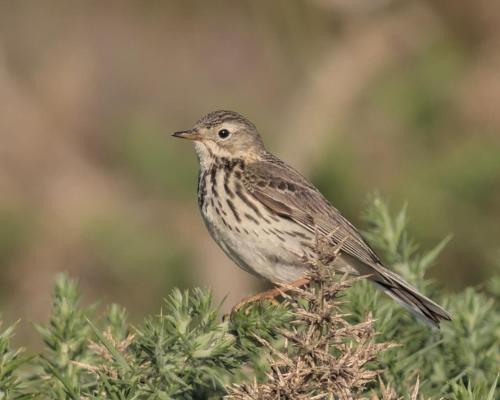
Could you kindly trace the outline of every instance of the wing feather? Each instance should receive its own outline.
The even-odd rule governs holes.
[[[352,256],[365,263],[372,264],[380,264],[380,259],[363,239],[359,233],[324,197],[320,192],[301,175],[290,167],[280,163],[276,164],[262,163],[257,162],[247,166],[247,172],[244,184],[253,197],[277,215],[293,220],[311,232],[318,232],[326,236],[330,235],[333,244],[343,242],[342,250]]]
[[[311,232],[318,232],[331,239],[333,245],[342,242],[341,257],[360,274],[364,275],[368,274],[372,280],[388,294],[420,318],[432,326],[439,326],[439,320],[451,320],[450,314],[436,303],[421,294],[396,274],[385,267],[380,259],[362,237],[353,225],[342,216],[324,197],[321,193],[300,174],[273,156],[268,156],[273,159],[266,162],[258,162],[248,165],[244,175],[243,183],[250,194],[273,213],[283,218],[291,219]]]

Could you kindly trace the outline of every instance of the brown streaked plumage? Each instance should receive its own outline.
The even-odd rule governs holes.
[[[421,319],[433,326],[439,326],[440,320],[450,320],[451,316],[441,307],[417,291],[396,274],[388,269],[351,223],[303,176],[266,150],[255,125],[238,113],[230,111],[215,111],[201,118],[192,129],[174,133],[175,137],[193,140],[200,165],[198,184],[198,202],[204,222],[213,238],[230,258],[242,268],[275,283],[283,282],[302,281],[307,271],[307,260],[321,258],[323,254],[318,254],[317,241],[318,234],[327,239],[332,249],[341,244],[339,256],[334,261],[332,267],[355,274],[366,275],[379,287]]]

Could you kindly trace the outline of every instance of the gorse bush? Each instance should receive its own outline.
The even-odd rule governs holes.
[[[106,399],[121,400],[144,399],[222,399],[244,400],[257,399],[435,399],[494,400],[500,394],[497,387],[499,358],[500,314],[495,303],[500,293],[498,278],[481,291],[470,288],[459,294],[441,295],[424,275],[446,244],[448,238],[427,252],[421,252],[408,235],[406,209],[393,216],[380,198],[374,197],[365,216],[369,226],[366,236],[395,270],[425,293],[443,304],[453,315],[454,321],[442,324],[442,330],[432,330],[417,321],[396,303],[377,291],[364,280],[335,276],[330,269],[311,263],[311,284],[303,288],[283,287],[282,301],[278,304],[267,301],[248,305],[222,321],[209,292],[196,289],[184,292],[174,289],[166,299],[159,314],[147,318],[136,328],[128,324],[126,311],[117,305],[110,306],[104,316],[98,318],[94,307],[82,307],[77,283],[63,274],[57,278],[53,295],[53,311],[48,324],[35,326],[46,344],[42,354],[29,357],[23,349],[11,349],[10,342],[15,326],[5,328],[0,333],[0,399]]]
[[[349,303],[345,306],[352,314],[351,318],[357,319],[370,310],[376,320],[375,328],[380,335],[378,340],[398,342],[398,346],[380,354],[379,367],[384,369],[384,378],[395,387],[408,389],[419,375],[420,379],[420,393],[433,398],[488,399],[488,394],[493,399],[497,384],[500,334],[500,313],[495,304],[499,296],[497,276],[489,286],[489,290],[482,293],[470,287],[463,292],[446,296],[436,290],[432,282],[424,278],[425,273],[449,241],[448,237],[428,252],[419,252],[418,247],[408,235],[406,207],[395,216],[391,216],[385,203],[376,195],[371,201],[365,216],[371,228],[364,235],[374,245],[396,272],[446,308],[453,315],[453,321],[442,323],[439,331],[431,330],[424,325],[416,322],[406,311],[369,285],[366,281],[359,282],[352,290],[345,292]]]
[[[349,399],[357,397],[365,392],[366,386],[378,376],[379,372],[369,367],[369,362],[376,359],[379,354],[391,346],[391,343],[377,343],[374,339],[373,321],[369,318],[359,323],[350,324],[341,313],[339,295],[353,282],[343,279],[335,282],[332,269],[318,264],[310,264],[310,283],[303,289],[290,286],[283,286],[283,295],[293,316],[293,321],[277,331],[284,340],[283,344],[270,343],[256,335],[256,339],[269,351],[267,357],[270,368],[263,382],[246,383],[231,386],[228,398],[234,400],[271,399],[291,399],[304,400],[314,398],[331,398],[333,393],[337,399]],[[384,399],[391,399],[395,396],[384,395]]]

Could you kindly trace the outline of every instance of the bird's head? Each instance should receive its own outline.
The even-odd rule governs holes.
[[[174,133],[173,137],[183,138],[195,141],[195,148],[201,163],[206,162],[208,158],[220,157],[235,158],[246,160],[258,159],[261,154],[265,151],[262,140],[254,124],[238,113],[231,111],[214,111],[201,118],[191,129]]]

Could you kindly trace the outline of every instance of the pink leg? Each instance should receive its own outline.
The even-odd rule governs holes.
[[[281,288],[272,288],[274,289],[267,290],[245,298],[240,301],[240,302],[233,307],[231,313],[235,312],[242,308],[245,305],[257,301],[268,299],[274,300],[274,299],[282,294],[282,293],[287,291],[287,289]],[[301,278],[288,284],[290,286],[295,287],[299,287],[303,286],[309,282],[309,278]]]

